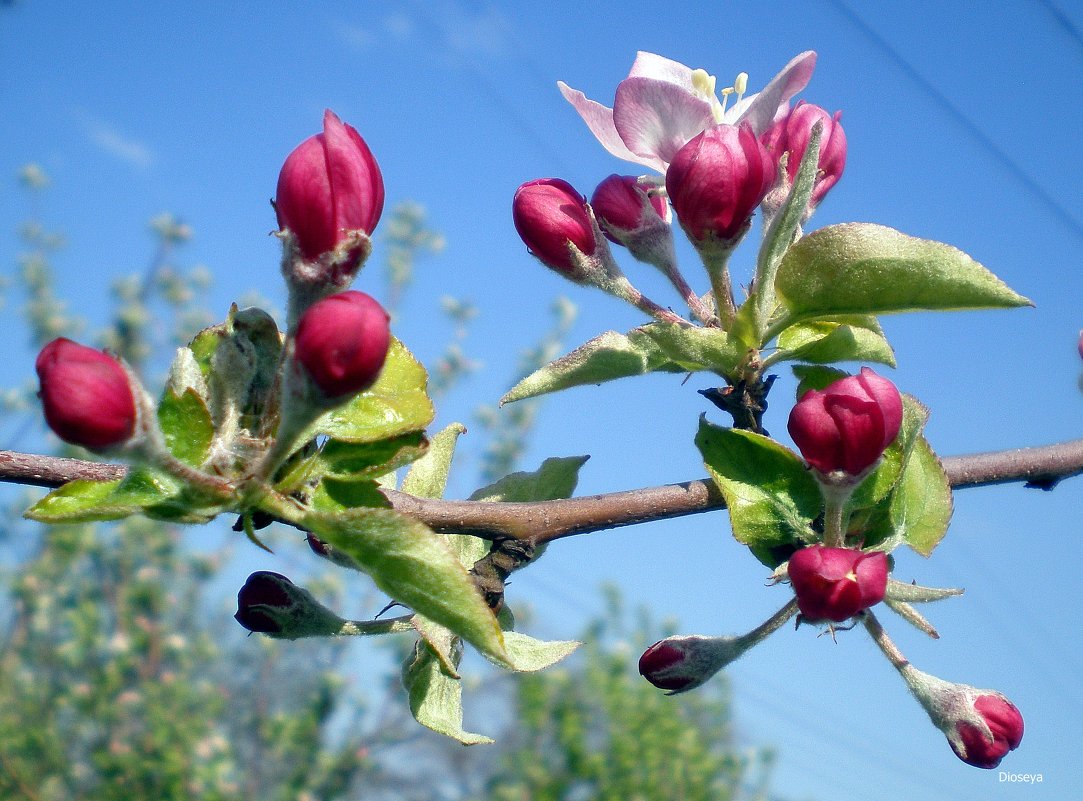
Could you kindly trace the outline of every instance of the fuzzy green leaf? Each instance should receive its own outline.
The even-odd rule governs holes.
[[[143,512],[144,508],[161,503],[175,496],[181,489],[179,484],[170,477],[146,468],[133,468],[125,478],[106,482],[75,480],[56,489],[33,505],[24,515],[29,518],[44,523],[76,523],[115,520]]]
[[[810,524],[821,513],[822,497],[818,485],[798,456],[770,438],[746,431],[716,426],[701,418],[696,442],[709,473],[724,496],[730,516],[734,538],[747,545],[760,561],[773,568],[788,558],[790,549],[813,538]]]
[[[444,493],[458,437],[465,433],[466,429],[461,423],[452,423],[435,435],[432,439],[427,452],[423,457],[414,462],[403,481],[401,488],[403,492],[422,498],[442,498]]]
[[[417,520],[386,509],[357,508],[337,514],[309,512],[300,516],[299,523],[318,537],[351,557],[373,580],[380,589],[396,600],[465,639],[498,664],[508,665],[500,627],[465,568],[442,537]]]
[[[708,370],[724,375],[733,373],[746,354],[746,349],[728,337],[726,332],[719,328],[710,328],[662,323],[653,323],[639,329],[653,340],[670,361],[685,371],[692,372]]]
[[[828,320],[809,321],[792,325],[780,334],[778,340],[779,351],[772,357],[771,362],[798,361],[825,364],[848,361],[869,362],[895,366],[894,353],[875,317],[867,316],[855,316]]]
[[[513,631],[505,631],[505,642],[512,669],[519,672],[535,672],[548,667],[565,658],[577,649],[581,643],[577,641],[544,641]]]
[[[675,372],[687,372],[687,368],[682,367],[674,362],[645,330],[648,325],[623,334],[612,331],[606,332],[582,345],[568,354],[539,369],[522,380],[501,399],[501,405],[510,402],[584,385],[595,385],[621,378],[658,371]]]
[[[196,468],[206,460],[215,432],[209,409],[204,401],[193,388],[187,388],[179,395],[168,387],[163,394],[157,410],[158,421],[168,449],[179,460]]]
[[[328,513],[335,513],[362,507],[377,508],[391,508],[391,504],[379,490],[378,484],[372,480],[348,481],[325,477],[316,488],[311,497],[311,505],[315,510]]]
[[[921,436],[915,444],[891,499],[890,518],[895,534],[923,556],[928,557],[946,533],[953,509],[953,500],[949,482],[940,462],[925,439]]]
[[[804,237],[790,247],[779,266],[775,281],[777,294],[793,321],[850,314],[891,313],[918,310],[943,310],[1005,308],[1029,305],[1030,301],[1015,292],[980,264],[958,249],[942,243],[911,237],[884,226],[861,223],[849,223],[826,227]]]
[[[491,743],[492,739],[483,735],[467,732],[463,727],[462,688],[460,679],[448,675],[441,659],[429,644],[423,639],[419,639],[403,666],[402,673],[403,684],[407,691],[411,713],[420,724],[436,732],[452,738],[465,745],[471,745]],[[449,651],[453,644],[450,640],[447,644]]]
[[[530,502],[568,498],[573,494],[577,485],[579,470],[590,456],[579,456],[575,457],[555,457],[546,459],[537,471],[512,473],[487,486],[477,490],[470,496],[470,500],[492,502]]]
[[[385,364],[376,383],[343,406],[331,412],[319,421],[314,433],[327,435],[332,439],[355,443],[370,443],[422,430],[433,420],[434,408],[426,390],[428,373],[399,340],[392,338]]]

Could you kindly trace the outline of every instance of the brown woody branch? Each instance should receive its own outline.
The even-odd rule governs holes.
[[[438,532],[459,534],[468,533],[494,540],[517,539],[539,545],[560,538],[617,527],[723,509],[725,501],[709,479],[701,479],[681,483],[560,500],[526,503],[488,503],[468,501],[422,499],[395,491],[386,492],[395,509],[419,519]],[[1050,489],[1065,478],[1083,474],[1083,439],[1050,445],[943,458],[942,462],[952,487],[957,488],[1024,482],[1027,486]],[[111,480],[124,476],[126,468],[120,465],[29,454],[0,450],[0,481],[56,488],[74,479]]]

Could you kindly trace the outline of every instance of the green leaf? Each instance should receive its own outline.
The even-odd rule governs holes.
[[[33,505],[24,515],[29,518],[44,523],[75,523],[114,520],[143,512],[144,508],[163,502],[177,494],[181,486],[169,476],[146,468],[133,468],[125,478],[107,482],[76,480],[68,483],[53,491]]]
[[[854,316],[828,320],[818,320],[795,324],[782,332],[778,339],[779,351],[768,359],[770,363],[785,361],[800,361],[824,364],[847,361],[869,362],[895,366],[894,353],[874,316]]]
[[[550,363],[523,379],[501,399],[500,405],[578,386],[595,385],[621,378],[659,371],[687,373],[688,369],[673,362],[645,329],[650,326],[644,326],[623,334],[612,331],[606,332],[582,345],[570,353]]]
[[[1004,308],[1031,305],[1029,300],[1013,291],[998,278],[963,252],[946,244],[907,236],[893,229],[873,224],[849,223],[825,227],[806,236],[791,246],[782,260],[776,276],[775,287],[792,320],[853,314],[890,313],[918,310],[942,310]]]
[[[890,511],[891,525],[898,536],[920,554],[928,557],[945,534],[953,511],[953,500],[949,482],[940,462],[925,439],[921,437],[917,440],[898,483],[892,495]]]
[[[745,356],[747,349],[729,338],[723,329],[662,323],[653,323],[639,329],[653,340],[670,361],[685,371],[692,372],[708,370],[724,375],[732,374]]]
[[[568,498],[573,494],[577,485],[579,470],[590,456],[579,456],[575,457],[555,457],[546,459],[537,471],[512,473],[487,486],[477,490],[470,497],[471,501],[503,502],[532,502]]]
[[[466,429],[461,423],[452,423],[433,437],[427,452],[423,457],[415,461],[402,483],[401,491],[421,498],[442,498],[445,490],[446,484],[458,437],[465,433]]]
[[[403,665],[402,676],[403,684],[407,691],[411,713],[420,724],[436,732],[452,738],[466,745],[492,743],[492,739],[483,735],[467,732],[463,727],[462,688],[460,680],[447,675],[438,656],[424,639],[419,639],[415,645],[413,652]]]
[[[542,641],[514,631],[504,631],[505,642],[512,669],[519,672],[532,672],[544,669],[567,657],[582,644],[577,641]]]
[[[316,488],[312,495],[311,504],[315,510],[328,513],[336,513],[357,508],[391,508],[391,504],[379,490],[378,484],[372,480],[348,481],[325,477]]]
[[[846,377],[850,374],[843,370],[837,368],[811,365],[794,365],[792,369],[799,383],[794,396],[799,399],[810,390],[814,389],[821,390],[835,381]]]
[[[461,636],[498,664],[508,664],[500,627],[467,571],[442,537],[417,520],[387,509],[357,508],[334,515],[312,511],[301,515],[298,522],[322,540],[341,550],[356,561],[382,591],[401,603]]]
[[[822,128],[814,131],[808,142],[789,194],[767,228],[758,255],[753,294],[742,305],[733,330],[747,347],[761,348],[768,344],[763,341],[766,328],[776,309],[775,278],[782,259],[797,235],[811,198],[817,175]]]
[[[729,511],[734,538],[747,545],[760,561],[772,568],[786,560],[792,547],[815,539],[810,525],[822,510],[822,496],[818,485],[798,456],[770,438],[746,431],[715,426],[701,417],[696,442],[709,473],[723,494]]]
[[[158,422],[169,450],[177,459],[196,468],[206,460],[215,432],[209,409],[204,401],[193,388],[187,388],[180,396],[168,387],[163,394],[157,410]]]
[[[872,507],[884,499],[897,483],[903,467],[928,418],[928,409],[914,397],[903,393],[903,417],[900,427],[900,431],[895,440],[885,451],[880,464],[862,483],[855,491],[849,502],[851,509],[860,509],[864,507]]]
[[[433,420],[434,408],[426,390],[427,374],[422,366],[399,340],[393,338],[379,379],[370,389],[358,395],[345,405],[331,412],[318,422],[315,433],[327,435],[332,439],[356,443],[369,443],[423,430]]]

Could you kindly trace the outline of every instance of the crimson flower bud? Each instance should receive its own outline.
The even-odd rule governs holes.
[[[674,635],[653,645],[642,654],[639,661],[639,673],[655,686],[675,694],[689,690],[699,686],[744,652],[745,648],[736,637],[708,637],[700,635]]]
[[[1024,732],[1024,721],[1017,707],[1001,693],[993,690],[983,690],[967,685],[948,682],[918,670],[908,664],[900,668],[900,672],[912,691],[929,715],[931,720],[945,735],[954,753],[965,763],[984,769],[992,769],[998,766],[1006,754],[1019,746]]]
[[[532,254],[549,267],[575,280],[579,280],[581,269],[574,250],[587,257],[593,256],[597,248],[594,226],[586,201],[568,182],[554,177],[526,182],[518,188],[513,199],[513,222],[518,233]]]
[[[641,186],[636,176],[624,176],[613,174],[604,179],[595,190],[590,203],[606,237],[616,244],[625,244],[628,237],[665,224],[669,216],[669,210],[665,198],[659,193],[649,195],[646,187]]]
[[[384,200],[384,187],[381,172],[367,144],[353,127],[343,123],[331,110],[325,110],[322,132],[306,139],[287,156],[278,179],[275,207],[280,228],[287,229],[295,236],[302,255],[311,262],[333,249],[346,238],[348,232],[361,230],[370,235],[380,219]]]
[[[734,243],[746,230],[751,216],[775,181],[775,161],[762,145],[749,125],[734,126],[719,124],[705,130],[685,144],[675,155],[666,174],[666,188],[677,217],[692,240],[698,245],[712,238],[724,243]]]
[[[238,610],[233,617],[248,630],[261,633],[278,634],[282,632],[282,623],[275,611],[284,612],[292,606],[292,600],[285,587],[293,584],[288,578],[281,574],[269,571],[259,571],[250,575],[238,593]]]
[[[270,571],[258,571],[250,575],[238,593],[238,609],[234,617],[245,629],[278,638],[293,639],[310,636],[328,636],[340,633],[346,622],[321,604],[305,589],[295,584],[286,576]]]
[[[761,141],[778,162],[783,153],[789,152],[786,168],[789,182],[792,183],[807,149],[813,126],[819,121],[823,124],[818,162],[818,171],[810,202],[812,206],[817,205],[842,176],[847,156],[847,140],[840,122],[841,110],[831,116],[824,108],[801,101],[787,115],[778,120],[763,134]]]
[[[879,552],[866,553],[858,550],[813,545],[794,552],[789,561],[788,574],[796,596],[801,614],[810,621],[823,621],[842,622],[883,600],[887,586],[888,564],[886,554]]]
[[[956,723],[956,731],[961,744],[948,740],[957,756],[966,763],[981,768],[991,769],[996,767],[1008,752],[1017,748],[1022,738],[1024,725],[1020,711],[1002,694],[993,692],[981,695],[974,700],[972,705],[975,713],[981,717],[984,727],[962,720]]]
[[[894,383],[863,367],[858,375],[845,377],[820,390],[807,391],[792,410],[788,422],[789,433],[806,461],[823,474],[839,471],[857,476],[874,464],[897,436],[901,426],[903,410],[901,397]]]
[[[295,358],[326,398],[334,398],[363,391],[375,383],[384,364],[390,343],[389,316],[380,304],[367,294],[352,290],[329,296],[316,302],[305,311],[298,322],[295,340]]]
[[[47,344],[37,356],[36,367],[40,382],[40,394],[47,424],[64,441],[93,450],[99,450],[119,445],[131,439],[135,432],[137,416],[135,399],[129,377],[124,367],[115,359],[101,351],[84,346],[65,338],[58,338]]]

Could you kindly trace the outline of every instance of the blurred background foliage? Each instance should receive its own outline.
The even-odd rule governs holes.
[[[728,683],[722,678],[692,696],[666,697],[639,677],[634,667],[640,651],[672,629],[656,626],[642,613],[630,620],[615,589],[607,593],[607,612],[584,632],[581,652],[551,671],[520,676],[491,672],[470,690],[503,732],[495,746],[467,748],[418,727],[409,716],[392,658],[379,675],[358,676],[355,644],[342,640],[285,642],[230,636],[231,575],[243,560],[230,538],[198,549],[183,541],[179,528],[136,518],[115,524],[42,527],[19,519],[28,491],[5,494],[7,506],[0,527],[0,799],[109,801],[407,799],[522,801],[718,801],[767,798],[772,753],[740,749],[732,727]],[[212,271],[199,265],[181,269],[175,260],[193,233],[181,219],[165,213],[149,221],[154,250],[147,266],[115,282],[109,325],[94,333],[55,291],[51,262],[65,241],[38,218],[39,197],[50,181],[40,166],[28,165],[18,175],[31,212],[19,231],[25,249],[2,287],[9,320],[17,302],[25,336],[35,349],[58,335],[114,349],[152,381],[163,373],[171,351],[213,319],[200,303]],[[393,312],[410,285],[419,260],[443,248],[443,236],[426,228],[424,209],[412,202],[395,207],[382,230],[387,295]],[[516,469],[533,424],[537,401],[528,401],[506,414],[482,406],[476,414],[490,442],[476,471],[482,484]],[[438,310],[452,322],[451,342],[430,370],[434,396],[450,393],[463,376],[483,366],[466,353],[469,326],[478,311],[467,299],[444,297]],[[551,326],[521,359],[518,378],[558,355],[577,310],[563,297],[553,305]],[[22,420],[3,445],[16,449],[41,437],[33,382],[3,395],[5,416]],[[343,590],[333,575],[311,573],[304,585],[334,607]]]

